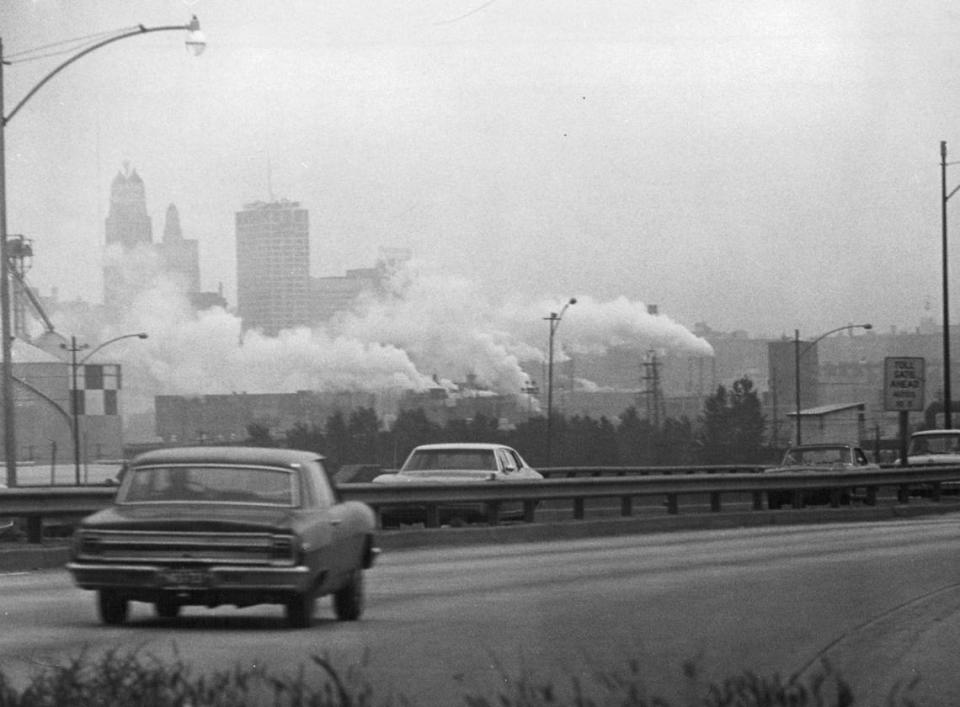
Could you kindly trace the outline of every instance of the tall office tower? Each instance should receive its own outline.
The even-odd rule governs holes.
[[[125,163],[123,170],[117,174],[111,185],[110,207],[105,223],[107,254],[104,270],[104,301],[107,306],[121,306],[129,300],[129,278],[124,266],[128,256],[139,249],[152,247],[152,228],[146,205],[144,180]]]
[[[152,243],[152,226],[147,212],[144,182],[136,171],[125,164],[123,170],[116,175],[111,185],[110,207],[106,222],[106,241],[108,245],[118,243],[126,249],[132,249],[139,245]]]
[[[177,278],[187,294],[200,293],[200,274],[198,241],[194,239],[184,239],[180,222],[179,213],[175,205],[171,203],[167,209],[162,240],[156,247],[164,269],[166,273]]]
[[[256,202],[245,205],[242,211],[236,213],[237,263],[237,308],[245,329],[257,329],[273,336],[281,330],[310,323],[309,232],[308,211],[301,208],[298,202],[281,200],[273,202]]]

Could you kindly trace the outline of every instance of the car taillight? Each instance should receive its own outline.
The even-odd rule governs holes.
[[[298,551],[298,544],[294,536],[278,535],[272,538],[270,557],[271,561],[280,562],[293,562],[296,558]]]
[[[101,540],[98,536],[86,533],[80,533],[77,540],[76,547],[78,553],[85,555],[96,555],[101,554],[103,550]]]

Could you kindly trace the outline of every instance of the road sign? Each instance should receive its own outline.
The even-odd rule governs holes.
[[[884,362],[884,410],[889,411],[923,411],[925,406],[925,359],[921,357],[885,357]]]

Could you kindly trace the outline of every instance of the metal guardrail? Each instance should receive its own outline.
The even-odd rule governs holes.
[[[568,468],[547,470],[547,476],[574,474],[574,478],[549,478],[533,481],[445,484],[411,483],[388,485],[368,483],[344,484],[339,487],[345,499],[365,502],[379,512],[391,508],[413,507],[423,510],[425,525],[430,528],[439,526],[439,509],[445,505],[480,504],[485,508],[488,522],[498,523],[504,503],[522,504],[524,522],[535,522],[539,504],[545,501],[565,501],[571,504],[573,519],[584,519],[587,501],[593,499],[617,499],[621,516],[633,516],[635,499],[659,496],[664,497],[667,514],[680,513],[680,497],[708,495],[711,512],[722,512],[724,498],[750,496],[752,510],[764,510],[764,494],[771,491],[790,491],[794,508],[803,506],[803,493],[812,489],[831,491],[831,506],[839,506],[841,491],[862,488],[865,503],[875,503],[879,488],[894,488],[900,502],[907,503],[911,489],[924,488],[932,500],[939,501],[943,484],[960,481],[960,465],[920,467],[892,467],[869,471],[761,474],[749,467],[709,467],[715,471],[678,467],[666,468],[669,473],[651,474],[651,468]],[[0,517],[22,517],[27,521],[28,541],[41,542],[44,518],[80,517],[111,505],[116,488],[109,486],[92,487],[32,487],[0,490]]]
[[[960,482],[960,465],[899,468],[852,472],[760,473],[678,473],[644,476],[637,474],[583,478],[548,478],[541,481],[522,481],[481,484],[348,484],[340,487],[346,497],[364,502],[379,510],[414,506],[423,508],[426,527],[438,527],[440,507],[461,504],[481,504],[485,506],[488,523],[498,523],[502,505],[509,502],[523,503],[523,521],[535,522],[538,504],[543,501],[570,501],[574,519],[584,519],[586,501],[592,499],[619,499],[621,516],[633,516],[635,498],[661,496],[665,498],[667,513],[678,514],[681,496],[708,495],[711,512],[722,512],[722,497],[750,495],[752,509],[764,510],[764,493],[772,491],[789,491],[793,508],[803,507],[803,493],[812,489],[831,491],[831,506],[839,506],[842,491],[854,488],[863,490],[864,502],[874,504],[880,488],[895,488],[899,502],[907,503],[911,488],[923,488],[933,501],[940,500],[942,485],[947,482]]]

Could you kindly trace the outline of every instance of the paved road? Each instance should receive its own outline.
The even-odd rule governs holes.
[[[493,690],[504,671],[514,675],[524,666],[564,683],[570,675],[587,675],[591,664],[625,670],[628,657],[638,658],[652,690],[672,697],[684,659],[696,659],[706,677],[720,677],[743,669],[788,674],[817,666],[825,656],[854,683],[859,704],[880,703],[894,682],[923,672],[915,694],[919,704],[960,704],[960,678],[954,657],[960,629],[960,580],[957,570],[960,542],[956,515],[929,520],[680,533],[496,547],[487,546],[392,552],[369,573],[368,614],[356,624],[335,623],[327,601],[323,602],[317,627],[300,632],[283,629],[281,612],[273,607],[190,611],[176,623],[155,620],[148,606],[136,605],[129,627],[109,628],[97,625],[92,594],[72,588],[68,575],[59,571],[0,576],[0,666],[22,679],[33,669],[88,647],[97,649],[120,645],[165,655],[176,645],[181,655],[201,670],[267,661],[270,666],[294,669],[307,655],[327,653],[341,667],[366,659],[378,695],[399,691],[422,705],[456,705],[466,690]]]

